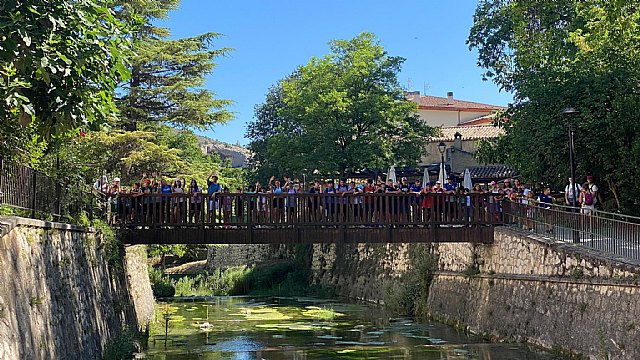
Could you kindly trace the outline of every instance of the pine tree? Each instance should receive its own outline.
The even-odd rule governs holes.
[[[137,0],[125,2],[118,7],[124,10],[132,10],[136,14],[143,17],[145,23],[135,35],[134,49],[136,54],[131,61],[131,79],[121,87],[123,96],[117,101],[121,114],[120,126],[126,130],[132,131],[138,129],[138,124],[163,123],[179,127],[205,129],[216,123],[224,122],[232,118],[232,114],[224,108],[232,101],[217,99],[212,91],[203,88],[206,76],[211,74],[216,65],[214,61],[217,57],[225,55],[230,49],[213,49],[213,41],[221,35],[211,32],[191,37],[174,40],[169,38],[170,34],[169,29],[152,25],[155,20],[165,18],[169,12],[177,7],[179,0]],[[131,11],[122,11],[125,15]]]

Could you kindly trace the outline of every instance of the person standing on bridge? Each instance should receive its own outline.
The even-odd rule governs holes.
[[[565,188],[564,194],[565,200],[565,205],[568,206],[570,211],[575,212],[579,204],[578,198],[582,190],[582,185],[575,183],[573,178],[569,177],[568,179],[568,183]]]
[[[589,175],[586,177],[587,181],[585,185],[593,195],[593,203],[594,207],[597,204],[598,200],[598,189],[597,185],[593,182],[593,176]]]
[[[550,187],[545,187],[542,193],[539,195],[538,200],[539,206],[542,210],[545,224],[545,232],[549,234],[553,232],[553,227],[552,220],[553,218],[552,213],[552,209],[554,202],[554,198],[550,196],[551,192]]]
[[[211,223],[215,222],[216,217],[216,213],[219,209],[219,203],[218,194],[221,193],[222,188],[218,181],[218,177],[215,173],[211,173],[207,181],[207,190],[209,222]]]
[[[191,223],[199,224],[200,215],[202,210],[202,188],[198,185],[196,180],[192,179],[189,187],[188,192],[190,196],[189,221]]]

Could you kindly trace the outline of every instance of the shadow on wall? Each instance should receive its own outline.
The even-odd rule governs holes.
[[[132,298],[127,290],[127,283],[121,256],[119,264],[110,264],[95,233],[28,227],[16,227],[0,242],[0,293],[5,298],[0,298],[0,359],[100,358],[108,340],[113,338],[127,325],[138,326]]]

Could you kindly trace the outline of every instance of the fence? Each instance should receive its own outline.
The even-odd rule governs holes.
[[[50,215],[58,221],[67,215],[76,216],[83,210],[90,216],[96,212],[96,198],[86,186],[76,186],[70,187],[57,181],[51,177],[29,167],[11,162],[0,157],[0,204],[9,206],[15,209],[21,210],[23,215],[33,217]]]
[[[550,237],[557,241],[572,242],[599,251],[607,252],[613,255],[633,260],[640,261],[640,218],[597,211],[590,213],[581,213],[579,209],[562,206],[544,204],[547,208],[514,202],[504,202],[504,217],[505,225]]]
[[[253,194],[219,193],[211,197],[201,194],[174,194],[165,195],[155,194],[120,194],[114,201],[116,221],[122,225],[161,227],[177,226],[184,227],[218,226],[225,227],[235,227],[258,226],[273,227],[298,225],[307,226],[343,225],[350,226],[374,225],[409,226],[433,225],[454,226],[476,226],[501,224],[500,210],[496,207],[487,207],[485,203],[486,198],[481,195],[409,194],[399,193],[365,194],[310,194],[306,193],[288,194]]]

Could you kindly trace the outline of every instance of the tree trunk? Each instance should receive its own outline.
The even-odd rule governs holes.
[[[617,189],[617,186],[616,186],[614,181],[610,178],[607,179],[607,180],[609,188],[614,196],[616,203],[618,211],[619,210],[622,208],[620,201],[619,196]]]
[[[131,132],[137,130],[137,119],[135,119],[134,111],[136,103],[136,90],[140,85],[140,81],[139,77],[140,71],[135,65],[132,69],[130,83],[128,104],[129,108],[125,113],[126,117],[123,126],[123,130]]]

